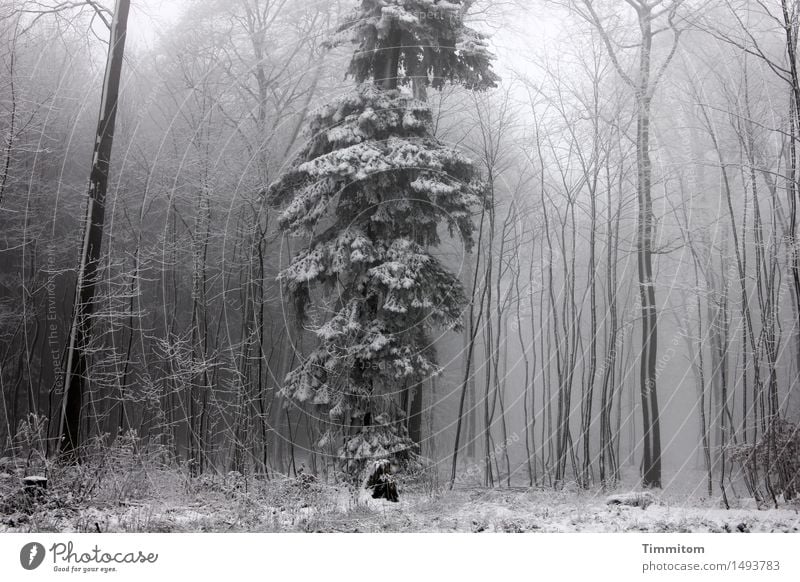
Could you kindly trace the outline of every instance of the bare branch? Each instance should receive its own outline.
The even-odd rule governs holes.
[[[625,82],[632,87],[635,87],[635,83],[622,67],[616,51],[613,46],[609,34],[603,25],[599,16],[592,5],[592,0],[581,0],[586,7],[589,13],[589,22],[595,26],[603,41],[608,51],[611,60],[618,73]],[[636,9],[635,5],[629,0],[624,0],[628,3]],[[586,17],[582,12],[578,11],[581,16]]]

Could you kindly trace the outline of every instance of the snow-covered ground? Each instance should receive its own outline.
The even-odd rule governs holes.
[[[800,505],[783,503],[779,508],[759,509],[745,499],[729,510],[720,507],[719,500],[691,499],[668,493],[655,494],[645,508],[607,503],[608,495],[599,490],[503,489],[461,488],[448,492],[446,488],[401,490],[400,503],[371,499],[366,491],[326,485],[307,477],[300,479],[282,479],[243,487],[224,483],[192,488],[167,487],[135,500],[96,499],[83,501],[51,497],[25,504],[6,495],[0,507],[0,531],[124,532],[273,531],[334,532],[721,532],[800,532]],[[623,495],[629,492],[622,489],[614,493]]]

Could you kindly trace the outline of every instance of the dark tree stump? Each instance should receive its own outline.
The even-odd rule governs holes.
[[[35,497],[43,495],[47,488],[48,478],[41,476],[33,475],[31,476],[27,476],[22,479],[23,489],[26,494],[30,496]]]
[[[645,509],[650,505],[656,502],[655,496],[651,493],[647,491],[640,492],[622,493],[609,496],[606,500],[606,505],[620,505],[638,507]]]
[[[385,499],[391,502],[399,502],[399,496],[395,480],[392,476],[391,465],[388,460],[382,460],[376,462],[370,475],[367,481],[366,488],[372,490],[372,497],[376,499]]]

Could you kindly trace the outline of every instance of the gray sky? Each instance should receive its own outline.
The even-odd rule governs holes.
[[[176,21],[181,12],[189,3],[185,0],[132,0],[131,16],[129,22],[129,37],[136,47],[143,48],[151,46],[161,33],[165,32],[168,27]]]

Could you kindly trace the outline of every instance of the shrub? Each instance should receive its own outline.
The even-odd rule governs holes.
[[[773,420],[767,430],[755,444],[731,446],[731,457],[743,467],[748,488],[756,499],[764,499],[759,484],[759,475],[766,478],[769,497],[776,492],[781,493],[786,501],[795,499],[800,483],[800,426],[781,418]]]

